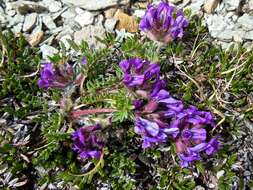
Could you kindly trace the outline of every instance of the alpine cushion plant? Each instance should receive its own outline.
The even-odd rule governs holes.
[[[135,117],[135,127],[134,129],[137,134],[141,135],[143,140],[142,147],[144,148],[148,148],[155,144],[163,143],[169,140],[176,145],[176,150],[180,160],[180,165],[183,167],[188,167],[193,162],[197,160],[201,160],[203,153],[210,155],[216,153],[220,145],[218,137],[212,137],[210,131],[215,127],[215,123],[212,114],[209,112],[199,110],[194,106],[185,107],[181,101],[172,97],[169,92],[165,90],[165,81],[160,78],[160,68],[158,64],[151,63],[145,60],[138,58],[133,58],[128,60],[124,60],[120,62],[120,66],[124,74],[123,82],[133,95],[134,99],[133,101]]]
[[[146,33],[149,38],[153,40],[162,42],[167,43],[177,38],[182,38],[184,33],[184,29],[188,26],[188,22],[184,15],[182,11],[179,11],[175,10],[175,7],[166,2],[162,1],[159,5],[155,6],[156,5],[149,5],[145,14],[142,18],[139,25],[140,29],[141,30]]]

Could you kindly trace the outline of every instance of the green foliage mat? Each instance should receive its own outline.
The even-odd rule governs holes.
[[[244,122],[253,122],[253,109],[252,105],[253,79],[252,70],[253,52],[239,47],[224,51],[212,44],[205,28],[202,28],[200,20],[195,20],[190,23],[186,36],[181,41],[173,42],[165,46],[150,41],[146,39],[142,40],[137,34],[133,37],[119,42],[109,33],[106,38],[101,40],[107,48],[94,51],[89,49],[87,43],[84,42],[79,46],[70,41],[71,46],[78,54],[71,56],[63,45],[59,54],[49,58],[55,63],[65,62],[74,63],[79,62],[84,55],[90,64],[82,91],[82,96],[77,97],[75,90],[69,89],[65,93],[66,97],[76,98],[72,103],[75,107],[81,104],[89,108],[98,107],[108,108],[113,107],[118,110],[113,116],[113,125],[103,131],[110,139],[100,160],[80,161],[72,151],[70,135],[74,130],[70,127],[74,124],[68,120],[68,116],[59,108],[60,92],[56,90],[43,91],[37,86],[41,57],[36,48],[30,48],[23,37],[15,37],[11,32],[5,33],[0,33],[0,160],[0,189],[35,189],[52,185],[60,189],[78,188],[83,189],[98,189],[108,186],[112,189],[118,190],[145,189],[177,189],[188,190],[200,185],[207,188],[209,184],[219,185],[219,189],[230,189],[232,184],[236,182],[240,188],[253,184],[243,182],[242,169],[233,170],[233,165],[238,163],[237,153],[235,149],[235,139],[241,139],[240,132],[247,132]],[[134,133],[132,120],[133,116],[131,111],[132,107],[130,99],[128,99],[126,90],[121,86],[122,74],[118,66],[121,59],[137,57],[160,63],[163,75],[167,83],[167,88],[177,99],[183,99],[185,103],[195,105],[204,110],[210,110],[215,116],[217,123],[217,130],[224,142],[222,148],[215,157],[198,162],[192,169],[182,169],[178,166],[174,147],[167,144],[161,145],[144,151],[141,147],[140,138]],[[104,118],[99,118],[101,122]]]

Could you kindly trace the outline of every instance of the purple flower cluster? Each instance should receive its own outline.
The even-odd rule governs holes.
[[[203,153],[207,155],[212,155],[219,149],[219,142],[217,137],[211,138],[208,132],[215,126],[214,120],[210,112],[200,111],[195,106],[189,106],[187,109],[183,104],[183,102],[172,97],[169,92],[165,90],[165,83],[160,76],[160,69],[159,65],[137,58],[120,61],[120,66],[124,74],[123,82],[131,91],[137,99],[132,102],[135,108],[135,127],[134,129],[137,134],[141,135],[143,140],[142,147],[147,148],[153,146],[151,145],[165,142],[169,139],[175,142],[178,155],[181,161],[180,165],[183,167],[187,167],[191,162],[202,159]]]
[[[83,127],[79,129],[73,133],[72,134],[73,145],[72,149],[79,154],[82,159],[93,158],[99,159],[102,153],[102,149],[104,148],[104,144],[97,136],[97,130],[101,129],[101,125],[97,124],[98,125],[86,126],[88,127]]]
[[[51,64],[53,63],[48,63],[44,64],[44,67],[40,74],[40,78],[38,82],[38,84],[41,88],[45,88],[46,89],[51,87],[52,88],[65,88],[72,80],[74,73],[73,67],[68,64],[62,65],[58,65],[55,67]]]
[[[177,38],[182,38],[184,31],[184,29],[188,26],[188,22],[184,16],[182,11],[176,11],[174,6],[173,6],[166,2],[162,1],[158,6],[149,5],[147,10],[145,14],[142,18],[140,24],[140,29],[145,32],[150,39],[167,43]]]

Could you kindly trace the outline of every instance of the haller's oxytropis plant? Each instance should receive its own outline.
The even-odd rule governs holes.
[[[184,29],[188,26],[188,22],[184,16],[183,12],[175,10],[175,7],[166,2],[162,1],[159,5],[155,6],[156,5],[149,5],[145,14],[142,18],[140,24],[140,29],[147,34],[148,37],[153,40],[162,42],[167,43],[177,38],[182,38],[184,31]]]
[[[161,77],[159,65],[140,58],[132,58],[130,59],[121,61],[119,65],[123,73],[123,82],[125,86],[129,91],[133,100],[134,112],[135,119],[134,120],[135,125],[134,129],[137,134],[141,135],[142,139],[142,148],[148,148],[157,144],[169,141],[175,145],[177,154],[180,160],[180,167],[187,167],[196,160],[200,160],[204,157],[216,153],[219,148],[220,144],[218,137],[211,135],[211,130],[216,126],[211,112],[199,111],[195,106],[184,106],[183,102],[174,98],[166,89],[166,83]],[[184,30],[188,23],[181,11],[176,11],[174,7],[163,1],[157,6],[150,5],[140,23],[140,27],[151,39],[167,43],[172,40],[183,36]],[[82,159],[93,158],[101,159],[103,154],[104,142],[96,135],[101,128],[100,124],[86,126],[78,129],[72,134],[73,146],[73,150],[79,154]],[[41,77],[38,83],[41,88],[59,88],[63,89],[71,84],[80,84],[80,79],[85,78],[82,74],[76,74],[72,66],[67,64],[54,66],[50,63],[46,63],[41,73]],[[116,111],[114,108],[88,108],[83,110],[75,110],[71,111],[71,119],[77,119],[86,115],[112,113]],[[88,63],[85,57],[81,61],[81,66],[85,67]],[[63,105],[69,103],[64,98]],[[67,106],[69,112],[72,106]]]

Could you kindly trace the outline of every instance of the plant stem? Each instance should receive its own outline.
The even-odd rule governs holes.
[[[105,108],[99,108],[97,109],[90,109],[82,110],[74,111],[71,113],[72,117],[77,118],[78,118],[84,115],[94,114],[103,113],[111,113],[116,111],[115,109]]]

